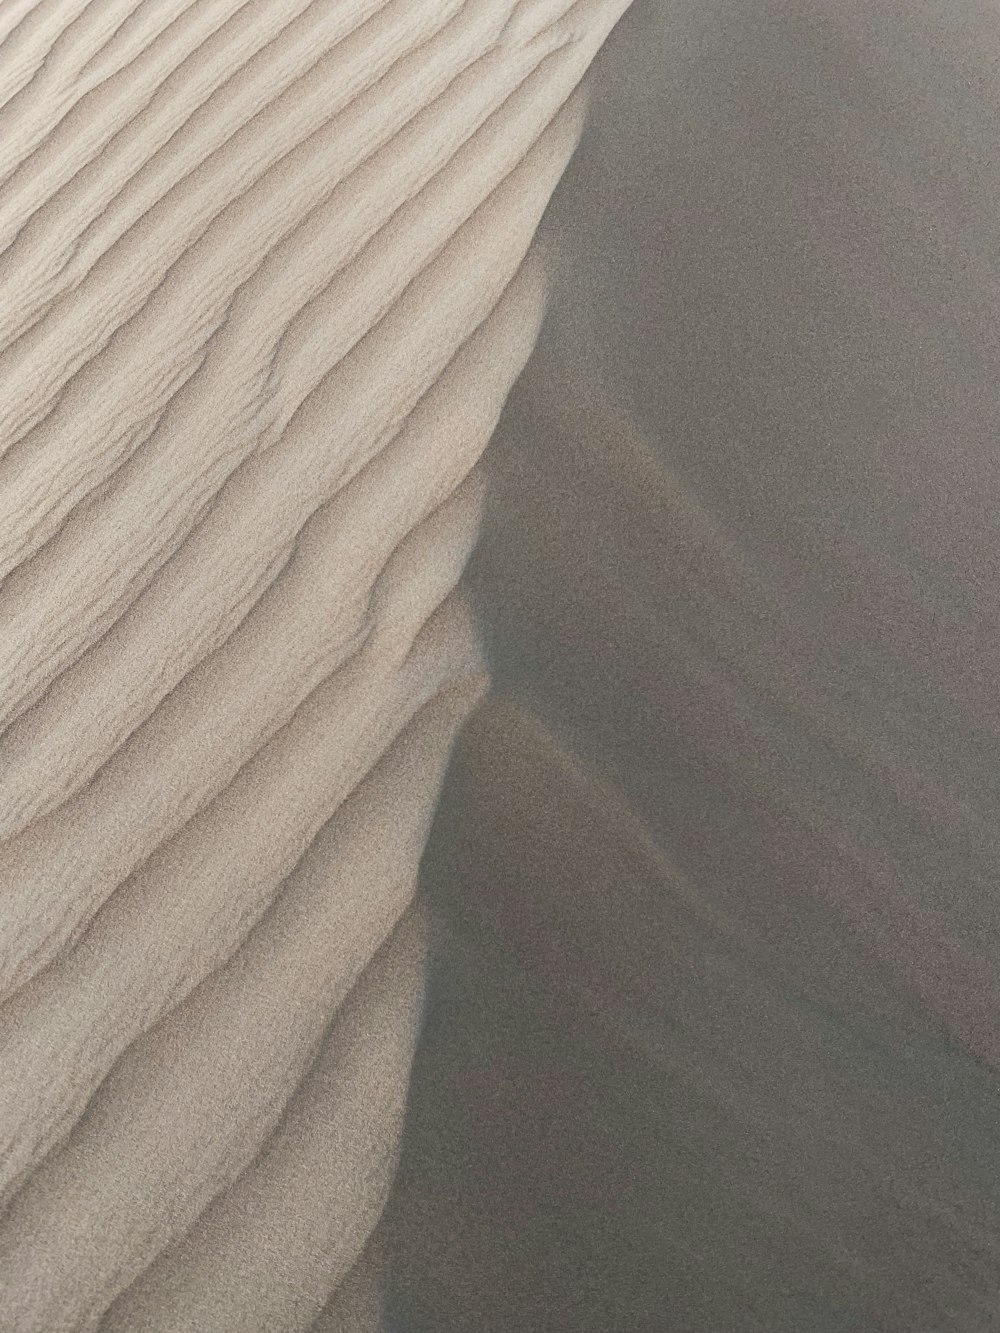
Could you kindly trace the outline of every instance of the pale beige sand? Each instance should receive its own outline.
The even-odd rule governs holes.
[[[391,1180],[422,983],[419,918],[409,911],[420,854],[453,735],[485,685],[476,639],[456,585],[476,537],[482,484],[472,472],[539,330],[544,278],[527,252],[542,212],[577,142],[583,107],[575,88],[627,0],[18,0],[0,9],[0,1201],[0,1327],[11,1332],[304,1329],[376,1319],[375,1260],[360,1260]]]

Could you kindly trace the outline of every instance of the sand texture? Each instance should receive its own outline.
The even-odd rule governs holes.
[[[378,1260],[365,1251],[392,1177],[422,988],[422,914],[414,899],[417,868],[452,739],[486,682],[476,637],[458,583],[477,534],[482,486],[476,465],[539,329],[544,282],[530,241],[578,138],[584,107],[576,88],[626,0],[10,0],[0,8],[0,1317],[3,1333],[209,1333],[376,1327]]]

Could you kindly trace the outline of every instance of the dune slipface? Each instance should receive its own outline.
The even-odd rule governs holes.
[[[527,253],[539,218],[576,142],[582,113],[575,87],[627,0],[7,0],[0,11],[0,1293],[9,1332],[334,1329],[376,1324],[378,1253],[369,1243],[392,1173],[421,991],[423,937],[415,874],[453,734],[485,685],[477,645],[457,585],[478,528],[477,461],[539,328],[543,275]]]

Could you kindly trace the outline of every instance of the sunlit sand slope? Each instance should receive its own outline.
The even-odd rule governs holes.
[[[0,1214],[2,1327],[12,1332],[303,1329],[369,1298],[362,1255],[391,1179],[421,990],[420,916],[411,910],[417,866],[453,735],[485,685],[479,651],[457,584],[477,533],[481,489],[475,466],[540,326],[544,280],[528,246],[578,137],[583,106],[574,90],[626,0],[17,0],[0,11]],[[352,1273],[339,1308],[333,1290]]]

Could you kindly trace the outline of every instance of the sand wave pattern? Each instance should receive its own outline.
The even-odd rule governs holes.
[[[484,689],[483,665],[458,581],[478,530],[478,460],[540,327],[544,279],[529,243],[581,129],[580,79],[626,2],[621,0],[10,0],[0,6],[0,1213],[0,1309],[8,1333],[306,1330],[369,1326],[377,1288],[378,1252],[370,1240],[391,1180],[420,1005],[425,927],[414,884],[453,734]]]

